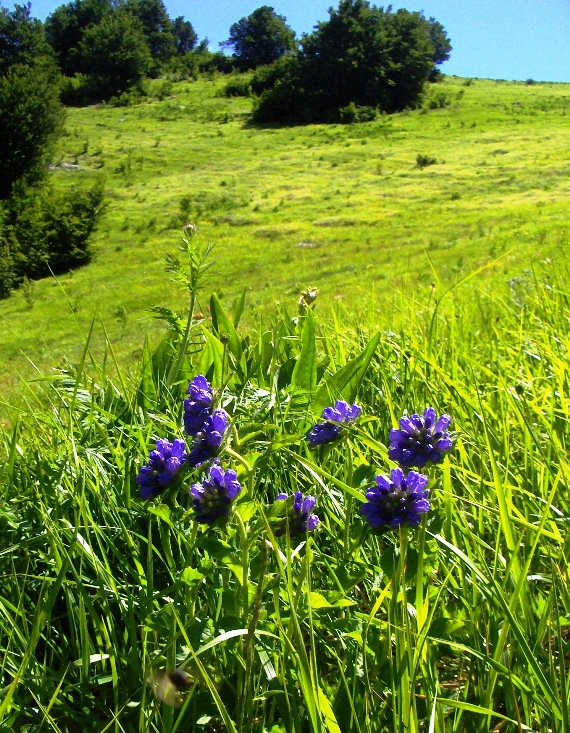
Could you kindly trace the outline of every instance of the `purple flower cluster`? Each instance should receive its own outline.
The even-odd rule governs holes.
[[[202,375],[197,375],[190,383],[188,389],[189,397],[185,399],[183,420],[186,433],[195,438],[189,457],[189,462],[192,467],[197,467],[203,463],[217,456],[221,447],[229,422],[228,414],[222,409],[212,410],[213,395],[211,386],[206,378]]]
[[[395,528],[404,525],[415,527],[419,524],[422,514],[427,513],[431,507],[428,499],[429,491],[425,489],[429,477],[411,470],[406,477],[401,468],[396,468],[391,471],[391,476],[381,475],[376,477],[376,485],[367,491],[366,497],[369,501],[361,506],[361,511],[372,528],[388,527]]]
[[[217,463],[210,467],[208,477],[200,483],[193,484],[190,492],[193,499],[193,504],[195,512],[195,520],[200,523],[211,524],[221,517],[228,515],[231,504],[241,491],[241,486],[237,479],[237,473],[230,469],[224,471]]]
[[[415,414],[400,419],[399,428],[389,431],[389,458],[401,464],[388,475],[376,475],[375,485],[366,492],[366,501],[361,507],[361,513],[373,529],[392,528],[403,526],[416,527],[430,508],[427,476],[412,470],[405,474],[403,469],[439,463],[453,446],[453,441],[447,429],[452,421],[447,413],[438,417],[434,408],[426,407],[422,416]],[[223,409],[213,409],[213,391],[207,379],[199,374],[189,383],[188,396],[184,401],[184,426],[186,433],[195,439],[188,454],[185,441],[177,438],[172,443],[165,439],[157,440],[155,449],[149,455],[148,464],[141,468],[136,478],[141,499],[153,499],[174,483],[177,475],[186,465],[194,468],[216,458],[220,452],[229,424],[229,417]],[[210,524],[228,515],[232,503],[242,490],[236,472],[230,469],[224,470],[216,460],[201,483],[193,483],[190,490],[197,522]],[[322,411],[323,422],[315,424],[306,436],[312,447],[326,444],[339,438],[346,427],[351,425],[361,416],[361,408],[356,404],[350,405],[341,399]],[[296,490],[291,498],[285,493],[278,493],[276,501],[290,501],[285,518],[281,518],[276,534],[281,535],[288,531],[293,536],[313,531],[319,523],[319,517],[313,513],[316,503],[315,497]]]
[[[388,453],[390,459],[399,463],[400,467],[392,470],[390,476],[380,475],[376,477],[376,485],[366,492],[367,501],[360,510],[372,528],[393,528],[404,525],[415,527],[420,523],[422,514],[428,513],[430,506],[427,489],[428,477],[413,470],[406,475],[402,469],[414,467],[422,468],[429,462],[435,464],[440,462],[453,445],[453,441],[447,430],[452,418],[446,414],[437,417],[435,409],[428,406],[420,417],[417,413],[399,420],[400,429],[392,429],[389,434],[390,447]]]
[[[202,428],[210,414],[213,396],[211,387],[207,379],[202,375],[197,375],[190,383],[188,389],[189,397],[184,400],[184,413],[183,417],[185,430],[188,435],[195,436]]]
[[[217,409],[210,415],[206,419],[198,432],[196,433],[194,443],[189,456],[189,462],[192,467],[196,467],[209,460],[217,456],[221,447],[225,433],[229,424],[229,419],[227,413],[222,409]]]
[[[451,420],[450,415],[444,414],[437,418],[435,408],[427,407],[423,413],[423,417],[417,414],[400,418],[400,429],[392,429],[389,434],[390,446],[388,457],[406,468],[413,467],[423,468],[428,462],[439,463],[447,452],[453,447],[453,442],[447,430]]]
[[[306,436],[311,445],[315,447],[321,445],[327,444],[340,437],[343,427],[347,426],[355,422],[361,414],[361,408],[355,404],[351,406],[346,402],[342,400],[337,400],[334,407],[327,407],[322,410],[322,418],[328,422],[315,424]]]
[[[136,481],[140,487],[139,496],[143,499],[153,499],[172,484],[177,474],[187,460],[186,445],[182,439],[176,439],[171,443],[165,439],[159,439],[156,443],[156,449],[149,453],[148,465],[142,467],[137,476]]]
[[[315,497],[308,495],[304,497],[302,492],[298,491],[293,493],[293,504],[290,512],[286,520],[291,536],[305,533],[314,530],[320,521],[318,516],[312,513],[316,503]],[[285,493],[279,493],[276,498],[276,501],[285,501],[290,497]],[[276,534],[284,534],[286,530],[284,525],[277,530]]]

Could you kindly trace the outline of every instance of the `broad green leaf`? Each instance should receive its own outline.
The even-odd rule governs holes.
[[[244,288],[236,301],[234,306],[233,323],[234,327],[237,329],[245,306],[246,288]]]
[[[309,309],[306,314],[301,335],[301,352],[295,364],[292,375],[291,382],[292,387],[296,387],[307,391],[312,392],[316,389],[317,375],[317,354],[315,334],[315,325],[313,312]]]
[[[329,733],[341,733],[341,731],[333,711],[332,706],[319,685],[318,692],[318,701],[321,713],[323,717],[325,725]]]
[[[174,526],[171,519],[171,512],[169,506],[162,503],[155,506],[149,507],[149,513],[153,514],[161,519],[165,522],[172,527]]]
[[[228,348],[231,353],[238,362],[242,359],[242,349],[240,340],[234,324],[224,309],[217,295],[213,293],[210,299],[210,306],[212,318],[212,322],[214,330],[220,339],[226,338],[228,342]]]
[[[145,409],[149,409],[157,398],[156,388],[154,383],[152,359],[153,355],[151,350],[149,337],[147,336],[144,343],[143,352],[142,369],[141,378],[137,394],[137,403]]]
[[[370,340],[363,352],[326,380],[317,391],[313,405],[315,412],[320,413],[324,407],[334,404],[335,400],[341,398],[351,403],[355,400],[360,385],[380,340],[380,334],[376,333]]]
[[[201,572],[196,569],[191,567],[186,567],[183,571],[180,577],[181,581],[185,584],[191,587],[198,584],[203,580],[205,576]]]
[[[203,326],[200,328],[205,337],[206,341],[196,365],[196,373],[207,375],[214,384],[221,384],[223,373],[223,368],[224,346],[220,341]]]

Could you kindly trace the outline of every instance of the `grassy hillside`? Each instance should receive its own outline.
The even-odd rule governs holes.
[[[35,372],[32,363],[42,371],[79,355],[86,327],[96,318],[93,346],[102,342],[101,319],[121,357],[140,351],[144,334],[155,327],[147,311],[154,303],[181,309],[184,305],[162,268],[165,253],[176,251],[184,221],[197,223],[203,240],[217,243],[217,263],[209,284],[227,304],[246,286],[252,325],[273,302],[292,303],[303,286],[318,286],[321,311],[344,305],[352,314],[365,309],[383,326],[391,325],[403,294],[426,302],[436,281],[448,285],[489,263],[475,284],[503,293],[507,282],[520,277],[538,261],[553,257],[564,267],[570,217],[567,206],[570,166],[567,136],[570,89],[567,85],[514,83],[449,78],[432,89],[434,107],[443,94],[450,106],[383,117],[368,124],[269,128],[248,127],[249,100],[220,97],[224,80],[174,83],[155,82],[150,101],[131,108],[93,107],[69,110],[66,129],[53,178],[62,186],[80,184],[104,174],[110,204],[95,242],[96,258],[90,266],[54,281],[46,279],[0,303],[0,376],[4,388]],[[438,161],[424,168],[416,165],[418,154]]]
[[[186,373],[178,373],[164,348],[145,361],[138,381],[122,373],[111,379],[103,364],[79,366],[54,380],[50,403],[31,405],[8,432],[0,427],[0,576],[0,730],[69,733],[467,733],[570,733],[570,618],[568,452],[570,445],[569,370],[570,320],[565,283],[552,274],[543,285],[528,286],[518,307],[493,299],[484,336],[474,325],[476,306],[453,296],[437,312],[422,314],[410,303],[404,312],[411,325],[399,333],[376,333],[368,322],[357,334],[342,320],[334,327],[309,313],[297,323],[278,317],[260,339],[242,339],[217,305],[218,325]],[[201,522],[188,489],[207,475],[207,466],[183,469],[159,498],[141,502],[135,478],[159,438],[184,438],[189,452],[195,441],[182,430],[182,407],[189,376],[211,374],[215,405],[226,409],[232,420],[219,456],[222,468],[235,470],[242,488],[227,519],[208,525]],[[418,527],[372,532],[361,512],[367,489],[396,466],[385,450],[389,433],[403,413],[421,412],[427,404],[451,415],[454,447],[438,465],[425,465],[431,508]],[[337,442],[311,450],[305,436],[326,404],[341,396],[363,408],[359,422],[344,427]],[[275,497],[297,491],[315,497],[319,525],[306,535],[284,527],[286,505]],[[185,670],[183,694],[168,694],[167,670]]]
[[[255,129],[246,126],[248,101],[215,96],[222,82],[173,85],[170,96],[128,109],[72,109],[54,177],[62,187],[106,173],[110,201],[93,265],[55,281],[45,280],[0,304],[2,389],[16,386],[19,374],[60,366],[43,396],[30,390],[0,429],[0,732],[106,733],[570,733],[570,586],[569,563],[570,331],[566,204],[570,153],[566,149],[566,87],[448,79],[432,93],[450,95],[451,105],[354,126]],[[164,274],[164,254],[176,252],[183,221],[197,223],[199,234],[186,240],[186,270]],[[190,319],[157,340],[163,325],[149,319],[154,304],[183,312],[190,292]],[[443,418],[435,430],[418,416],[404,455],[392,430],[429,405]],[[294,319],[299,290],[309,284],[321,289],[315,308]],[[190,378],[206,374],[213,387],[184,403]],[[332,404],[355,417],[347,423],[327,422]],[[207,242],[217,243],[210,270],[201,267]],[[167,461],[163,439],[176,442],[179,461]],[[332,442],[311,446],[315,422]],[[395,462],[422,472],[402,479]],[[188,288],[187,276],[199,271],[207,278]],[[245,287],[249,303],[232,302]],[[159,347],[143,342],[148,330]]]

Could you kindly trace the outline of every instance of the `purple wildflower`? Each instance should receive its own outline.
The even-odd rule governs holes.
[[[327,407],[322,410],[322,417],[328,422],[315,424],[306,436],[312,446],[324,445],[334,440],[340,436],[343,427],[355,422],[361,413],[361,408],[355,404],[351,406],[346,402],[342,400],[337,400],[334,407]]]
[[[430,504],[428,500],[429,491],[424,489],[428,481],[428,477],[415,471],[410,471],[406,476],[401,468],[396,468],[391,471],[391,476],[381,475],[376,477],[376,485],[367,491],[366,497],[369,501],[361,506],[361,511],[372,528],[388,527],[395,528],[401,525],[417,526],[421,519],[421,515],[428,512],[430,508]]]
[[[227,413],[222,409],[218,409],[209,415],[196,435],[194,443],[189,458],[189,462],[192,467],[196,467],[213,458],[218,454],[223,441],[224,436],[229,424],[229,419]]]
[[[311,513],[315,506],[316,502],[315,496],[307,495],[304,498],[302,492],[298,491],[293,493],[293,505],[286,521],[289,525],[290,536],[292,536],[312,531],[316,528],[320,520],[317,515]],[[276,501],[285,501],[290,497],[285,493],[279,493],[276,498]],[[278,535],[285,533],[285,526],[281,526],[276,533]]]
[[[202,375],[197,375],[190,383],[188,389],[189,397],[184,400],[184,426],[187,434],[194,436],[200,431],[210,414],[212,402],[212,389],[207,379]]]
[[[193,484],[190,491],[195,511],[195,520],[200,523],[211,524],[219,518],[227,516],[232,502],[241,493],[241,486],[237,479],[236,471],[229,469],[224,471],[217,463],[209,468],[209,476],[200,483]]]
[[[159,439],[156,443],[156,449],[150,452],[147,466],[143,466],[135,479],[140,487],[139,496],[143,499],[151,499],[159,495],[165,489],[172,484],[177,473],[188,459],[185,441],[176,438],[172,443],[165,439]]]
[[[424,467],[427,462],[438,463],[443,459],[444,454],[452,448],[453,442],[449,434],[446,430],[451,421],[451,416],[444,414],[437,418],[434,408],[429,407],[424,410],[422,418],[417,413],[399,420],[400,428],[391,430],[389,434],[390,446],[388,457],[397,462],[403,467],[408,468],[414,466],[420,468]]]

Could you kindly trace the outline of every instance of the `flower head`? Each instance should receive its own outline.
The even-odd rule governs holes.
[[[422,418],[417,413],[399,420],[400,428],[391,430],[389,434],[390,445],[389,458],[398,462],[401,466],[406,468],[414,466],[421,468],[428,462],[439,463],[447,452],[452,448],[453,442],[449,434],[446,430],[451,421],[451,417],[445,413],[438,418],[434,408],[429,407],[424,410]]]
[[[387,527],[395,528],[401,525],[417,526],[421,519],[421,515],[428,512],[430,508],[430,504],[428,500],[429,490],[424,490],[429,477],[411,470],[406,476],[401,468],[396,468],[391,471],[391,476],[381,475],[376,477],[376,485],[367,491],[366,496],[368,501],[361,506],[361,511],[372,528]]]
[[[188,389],[189,397],[184,400],[184,426],[187,434],[194,436],[200,431],[210,414],[212,402],[212,389],[207,379],[202,375],[197,375],[190,383]]]
[[[241,486],[237,479],[236,471],[229,469],[224,471],[217,463],[210,467],[208,477],[200,483],[193,484],[190,492],[193,499],[193,505],[196,513],[195,520],[200,523],[211,524],[219,518],[228,515],[231,504],[241,491]]]
[[[355,404],[351,406],[346,402],[342,400],[337,400],[334,407],[327,407],[322,410],[322,418],[328,422],[315,424],[306,436],[312,446],[324,445],[336,439],[342,432],[343,427],[355,422],[361,413],[361,408]]]
[[[304,497],[302,492],[298,491],[293,493],[293,504],[290,512],[286,520],[289,526],[290,535],[292,536],[308,532],[314,530],[320,521],[318,516],[312,513],[316,503],[315,497],[308,495]],[[285,501],[290,497],[285,493],[279,493],[276,498],[276,501]],[[276,531],[277,535],[285,533],[285,524]]]
[[[208,416],[199,431],[197,432],[194,443],[189,456],[189,462],[192,467],[196,467],[213,458],[217,455],[222,444],[224,436],[229,424],[229,419],[227,413],[222,409],[218,409]]]
[[[142,467],[137,476],[136,481],[140,487],[139,496],[143,499],[151,499],[157,496],[173,482],[176,475],[187,460],[186,445],[182,439],[176,439],[171,443],[165,439],[159,439],[156,443],[156,449],[149,453],[148,465]]]

